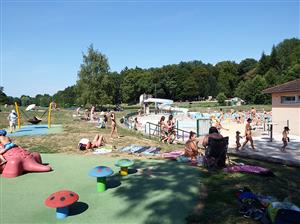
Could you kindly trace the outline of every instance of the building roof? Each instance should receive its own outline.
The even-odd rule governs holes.
[[[263,93],[276,93],[293,92],[300,91],[300,79],[295,79],[297,80],[293,80],[280,85],[279,85],[263,90]]]

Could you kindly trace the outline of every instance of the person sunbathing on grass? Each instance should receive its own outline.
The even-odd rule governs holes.
[[[93,140],[94,141],[90,141],[90,140],[86,138],[82,138],[79,143],[78,146],[80,150],[84,150],[89,149],[98,148],[105,145],[107,143],[105,139],[102,135],[96,134],[96,135]]]

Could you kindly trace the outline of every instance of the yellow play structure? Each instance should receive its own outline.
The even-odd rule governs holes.
[[[18,118],[17,120],[18,124],[18,128],[22,127],[21,126],[21,115],[20,111],[27,119],[27,123],[28,122],[35,125],[36,124],[40,123],[42,121],[42,117],[48,112],[47,120],[48,128],[52,127],[51,126],[51,119],[52,103],[53,105],[52,101],[49,105],[48,109],[42,114],[41,118],[37,118],[37,116],[32,117],[34,118],[29,118],[25,111],[21,110],[16,101],[15,103],[15,108]]]

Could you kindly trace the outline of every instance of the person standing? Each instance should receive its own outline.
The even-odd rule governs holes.
[[[255,151],[255,148],[253,143],[252,134],[251,129],[252,131],[251,125],[250,125],[252,121],[249,117],[247,120],[247,123],[245,127],[245,141],[242,146],[241,149],[243,150],[245,145],[249,142],[247,141],[250,141],[251,145],[253,151]]]
[[[117,130],[117,126],[115,114],[113,111],[111,114],[111,129],[112,127],[111,134],[111,138],[113,138],[113,134],[116,133],[117,137],[119,138]]]
[[[282,136],[283,145],[281,149],[282,152],[286,152],[286,147],[288,143],[289,139],[288,135],[290,130],[289,127],[285,126],[283,131]]]
[[[9,121],[10,133],[14,132],[16,128],[16,122],[18,117],[15,111],[16,110],[12,110],[10,114],[9,114],[7,118],[8,118]]]

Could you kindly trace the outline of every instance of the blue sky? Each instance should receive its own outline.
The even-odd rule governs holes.
[[[299,37],[299,16],[300,12],[299,1],[242,1],[220,1],[89,1],[15,1],[1,0],[1,76],[0,85],[4,86],[4,90],[7,95],[19,97],[23,94],[33,96],[46,93],[53,94],[66,87],[75,84],[82,59],[82,53],[86,51],[90,44],[108,57],[111,71],[120,71],[126,66],[130,68],[135,66],[146,68],[178,63],[182,61],[198,60],[214,64],[223,60],[232,60],[239,62],[246,58],[252,58],[259,59],[262,51],[269,53],[273,44],[277,44],[286,38]]]

